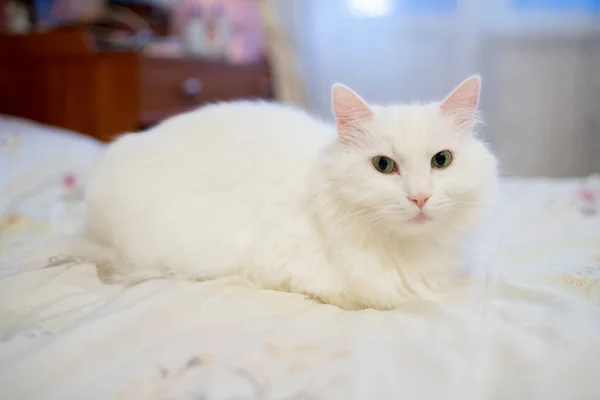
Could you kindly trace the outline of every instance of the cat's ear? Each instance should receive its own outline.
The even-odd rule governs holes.
[[[332,89],[332,105],[333,111],[337,124],[337,128],[340,139],[344,142],[350,141],[353,134],[357,132],[356,127],[356,123],[369,118],[374,114],[368,104],[358,95],[352,90],[346,86],[341,84],[335,84]]]
[[[477,75],[473,75],[465,80],[459,85],[441,102],[440,107],[442,111],[456,118],[458,124],[472,126],[477,122],[477,113],[480,97],[481,78]]]

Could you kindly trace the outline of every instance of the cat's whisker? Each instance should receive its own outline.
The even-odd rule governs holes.
[[[383,221],[390,216],[390,213],[383,210],[366,210],[360,217],[357,213],[352,214],[345,218],[339,221],[339,226],[348,229],[355,228],[360,226],[365,227],[367,222],[371,221],[371,227],[377,223]]]
[[[339,221],[340,225],[344,225],[345,228],[348,228],[347,222],[352,222],[357,225],[361,225],[366,221],[370,219],[377,219],[382,221],[388,218],[397,218],[401,216],[401,212],[398,212],[397,207],[389,206],[387,209],[386,207],[373,209],[374,208],[363,209],[359,211],[352,213],[348,215],[344,218]]]

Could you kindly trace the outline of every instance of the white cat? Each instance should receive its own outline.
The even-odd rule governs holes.
[[[113,282],[134,282],[146,279],[173,276],[195,279],[244,276],[261,288],[295,292],[348,309],[372,308],[389,310],[409,298],[435,299],[460,274],[463,233],[476,226],[486,213],[493,197],[497,174],[495,157],[473,134],[481,81],[476,75],[466,80],[440,103],[370,107],[358,95],[343,85],[334,85],[332,96],[337,127],[317,120],[301,111],[277,104],[244,101],[210,105],[166,121],[145,133],[127,134],[111,145],[92,178],[87,195],[87,236],[95,242],[114,249],[121,261],[103,267],[100,275]]]

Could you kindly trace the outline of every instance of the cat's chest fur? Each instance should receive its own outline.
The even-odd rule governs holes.
[[[268,206],[259,214],[253,224],[254,229],[248,232],[242,252],[244,274],[258,286],[263,288],[301,293],[325,302],[336,304],[346,309],[358,309],[367,308],[390,309],[411,298],[437,299],[446,284],[450,284],[461,260],[460,254],[452,247],[446,248],[437,243],[424,240],[404,241],[388,237],[364,237],[335,231],[335,227],[324,228],[316,224],[310,210],[302,200],[296,204],[285,207]]]

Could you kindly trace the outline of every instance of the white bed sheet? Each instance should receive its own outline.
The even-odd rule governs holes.
[[[442,306],[417,300],[394,312],[363,311],[349,312],[312,302],[298,295],[256,290],[238,281],[191,282],[179,281],[152,281],[130,288],[100,284],[94,267],[63,252],[69,241],[59,236],[77,231],[83,214],[81,194],[89,168],[102,150],[102,145],[76,135],[19,120],[1,118],[0,131],[0,398],[13,399],[260,399],[353,399],[600,399],[600,177],[575,180],[530,180],[508,179],[502,182],[501,203],[477,260],[490,272],[471,286],[466,295]]]

